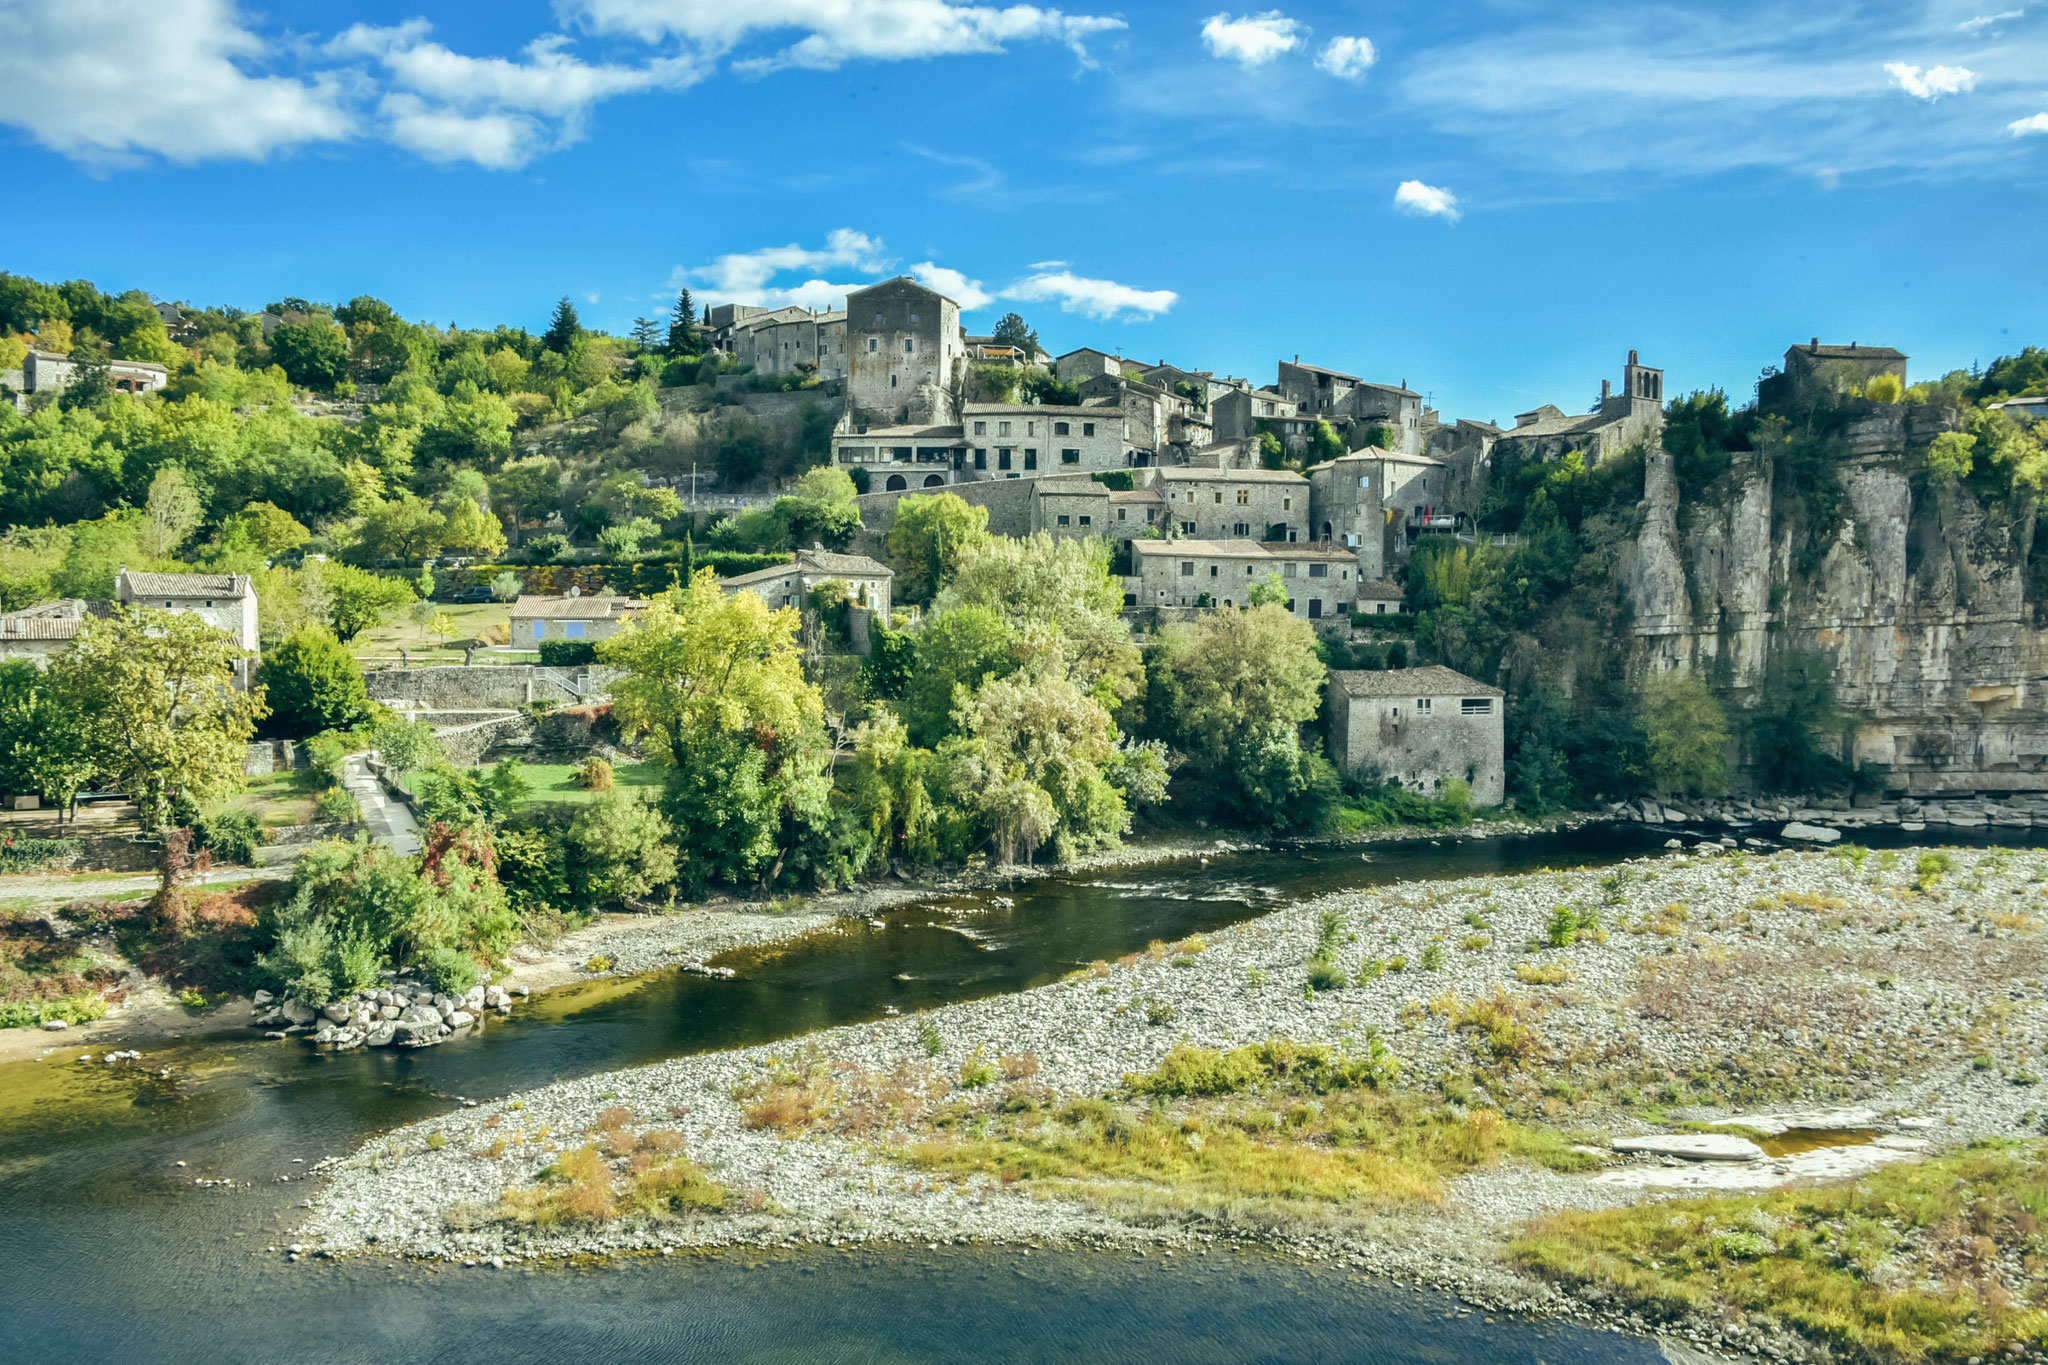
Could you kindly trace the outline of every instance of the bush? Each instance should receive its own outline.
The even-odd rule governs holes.
[[[415,965],[427,981],[436,991],[458,998],[468,992],[478,979],[479,971],[475,959],[468,954],[455,949],[443,947],[431,950]]]
[[[335,785],[322,791],[315,797],[314,808],[315,820],[320,823],[355,823],[361,820],[362,812],[355,798],[344,788]]]
[[[432,728],[424,722],[403,722],[395,719],[376,725],[373,735],[375,747],[380,751],[386,764],[398,772],[413,771],[446,762],[446,754]]]
[[[677,872],[672,827],[660,812],[617,791],[600,794],[577,814],[564,835],[564,865],[569,887],[578,904],[589,907],[616,903],[673,883]]]
[[[77,856],[80,846],[77,840],[65,839],[11,838],[0,846],[0,873],[24,873],[40,871],[60,863],[67,863]]]
[[[237,809],[228,809],[197,822],[195,829],[199,845],[212,853],[216,861],[247,866],[254,863],[257,848],[268,840],[252,813]]]
[[[598,756],[592,756],[579,766],[574,779],[581,789],[596,792],[607,792],[614,788],[614,772],[610,761]]]
[[[596,662],[594,641],[544,639],[538,645],[539,661],[543,666],[560,667],[572,667],[589,665]]]
[[[367,720],[372,710],[361,668],[345,646],[328,629],[305,625],[267,653],[257,675],[272,712],[264,729],[283,738],[302,738],[323,731],[351,728]]]
[[[30,1000],[0,1004],[0,1028],[24,1028],[37,1027],[46,1022],[59,1020],[73,1024],[92,1022],[105,1016],[109,1007],[108,1002],[96,992],[86,991],[53,1000]]]

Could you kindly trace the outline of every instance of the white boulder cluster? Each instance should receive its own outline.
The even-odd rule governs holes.
[[[400,977],[386,985],[316,1007],[291,997],[279,1000],[268,991],[256,991],[254,1024],[276,1039],[305,1034],[311,1042],[341,1051],[364,1047],[423,1047],[442,1042],[458,1033],[478,1026],[488,1012],[510,1015],[514,992],[496,985],[476,985],[460,997],[438,992],[429,984]]]

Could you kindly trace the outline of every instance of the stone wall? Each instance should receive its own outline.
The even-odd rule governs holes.
[[[604,691],[612,672],[602,668],[559,668],[536,665],[452,665],[372,670],[365,673],[369,696],[394,708],[444,711],[516,709],[538,699],[573,704]]]
[[[864,526],[869,530],[885,536],[894,519],[897,504],[903,497],[942,492],[954,493],[972,505],[988,507],[990,513],[988,529],[991,533],[1021,537],[1030,534],[1033,498],[1038,480],[1033,478],[975,480],[952,484],[942,489],[913,489],[890,492],[872,491],[857,498]]]

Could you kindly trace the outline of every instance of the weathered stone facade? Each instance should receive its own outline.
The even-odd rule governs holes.
[[[1164,516],[1179,535],[1210,540],[1308,540],[1311,487],[1303,476],[1286,470],[1171,467],[1156,471],[1152,485],[1164,500]]]
[[[955,391],[965,353],[957,303],[905,275],[849,293],[846,313],[847,343],[851,352],[848,363],[848,402],[854,425],[936,425],[956,422]]]
[[[1454,779],[1469,783],[1475,805],[1492,806],[1504,801],[1504,692],[1444,667],[1382,671],[1332,671],[1328,688],[1330,750],[1334,762],[1348,775],[1372,772],[1411,791],[1435,797]]]

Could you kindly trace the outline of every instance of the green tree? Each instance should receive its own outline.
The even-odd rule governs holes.
[[[281,737],[304,738],[321,731],[350,729],[366,721],[373,711],[362,672],[355,659],[328,629],[306,625],[266,653],[258,674],[270,712],[268,729]]]
[[[344,642],[352,640],[361,632],[383,625],[392,611],[416,599],[412,586],[403,580],[348,565],[330,563],[323,566],[323,580],[331,596],[331,623],[337,637]]]
[[[359,532],[358,552],[369,562],[412,562],[437,553],[445,543],[448,526],[447,518],[430,504],[408,492],[379,502],[365,514]]]
[[[242,511],[230,519],[223,532],[224,536],[237,535],[246,540],[255,552],[268,558],[298,547],[311,538],[311,531],[288,512],[267,501],[248,503]]]
[[[992,331],[992,339],[999,344],[1017,347],[1024,350],[1027,361],[1041,348],[1037,334],[1019,314],[1010,311],[997,321]]]
[[[887,540],[887,556],[896,576],[892,586],[895,599],[909,604],[929,605],[952,576],[961,554],[989,540],[987,507],[971,505],[954,493],[908,496],[899,500]]]
[[[1720,797],[1727,792],[1728,774],[1724,750],[1730,734],[1727,716],[1705,680],[1695,673],[1669,670],[1652,673],[1641,685],[1638,720],[1646,737],[1650,770],[1658,795],[1665,798]]]
[[[1831,659],[1821,652],[1792,650],[1769,654],[1753,702],[1741,718],[1753,767],[1761,786],[1770,791],[1797,792],[1840,790],[1848,781],[1849,769],[1838,753],[1848,718],[1834,700]]]
[[[932,613],[914,637],[916,662],[903,684],[900,712],[913,742],[930,749],[953,732],[955,707],[991,679],[1005,676],[1017,667],[1013,632],[1003,616],[988,607],[970,606]]]
[[[273,359],[293,384],[306,388],[323,391],[331,390],[347,376],[349,357],[346,337],[339,329],[319,322],[289,323],[274,328],[269,344]]]
[[[1266,579],[1252,587],[1247,594],[1247,606],[1254,608],[1270,604],[1285,607],[1290,598],[1285,582],[1279,572],[1270,572]]]
[[[41,793],[58,811],[60,820],[96,771],[93,745],[83,717],[64,697],[57,682],[31,659],[0,660],[0,788],[12,793]]]
[[[1018,635],[1034,625],[1052,626],[1060,634],[1068,673],[1107,705],[1134,694],[1141,683],[1142,663],[1122,615],[1123,593],[1119,582],[1110,572],[1110,551],[1107,541],[1066,539],[1039,532],[1024,538],[999,537],[961,549],[951,581],[934,603],[938,610],[967,605],[986,606],[1002,615]]]
[[[114,779],[134,800],[143,829],[157,831],[167,823],[174,797],[204,805],[240,787],[247,743],[266,708],[260,690],[244,693],[233,686],[233,671],[249,656],[232,637],[195,615],[130,607],[108,618],[90,618],[82,623],[72,649],[51,659],[50,672],[62,698],[86,723],[94,767]]]
[[[671,356],[697,355],[697,318],[690,290],[684,289],[679,292],[670,315],[667,336],[667,350]]]
[[[615,790],[598,795],[579,810],[564,834],[565,871],[571,894],[582,907],[607,906],[642,897],[675,881],[678,869],[674,852],[676,833],[660,812],[646,803]]]
[[[635,317],[632,322],[630,335],[637,350],[644,352],[654,351],[658,346],[661,338],[660,324],[652,319],[644,317]]]
[[[567,357],[575,343],[585,335],[576,310],[568,297],[564,296],[558,302],[552,315],[550,324],[540,341],[545,349]]]
[[[199,500],[179,467],[172,465],[159,469],[150,483],[146,506],[147,522],[142,530],[141,547],[152,558],[167,558],[174,555],[199,525],[202,513]]]
[[[551,457],[535,454],[506,462],[491,480],[494,505],[509,517],[516,542],[524,545],[527,525],[543,520],[560,509],[562,476],[560,464]]]

